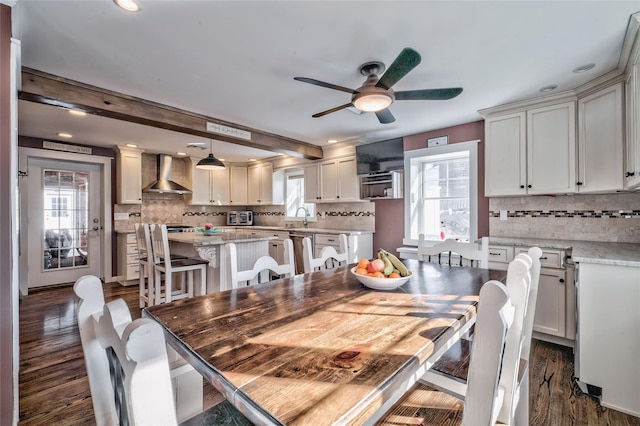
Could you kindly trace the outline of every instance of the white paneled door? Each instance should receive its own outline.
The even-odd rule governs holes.
[[[29,288],[73,282],[81,276],[89,274],[101,276],[102,244],[103,230],[101,184],[102,176],[101,165],[95,164],[37,158],[30,158],[28,164],[28,202],[27,223],[23,225],[21,232],[27,232],[28,250],[28,260],[27,277]]]

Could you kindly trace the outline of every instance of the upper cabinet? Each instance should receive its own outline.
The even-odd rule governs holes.
[[[247,187],[248,180],[247,167],[241,166],[229,166],[229,187],[230,191],[229,204],[239,206],[248,204]]]
[[[324,161],[305,167],[305,200],[308,202],[346,202],[359,201],[359,190],[355,157],[343,157],[335,159]]]
[[[249,166],[247,170],[247,189],[248,205],[268,205],[273,204],[273,167],[271,163],[263,163]]]
[[[616,84],[597,91],[578,100],[579,135],[577,189],[579,193],[609,192],[623,189],[623,144],[623,92],[622,81]]]
[[[116,166],[117,204],[142,204],[142,150],[127,147],[117,146],[118,156]]]
[[[229,205],[229,168],[209,171],[209,170],[198,169],[196,165],[199,160],[198,158],[191,158],[189,162],[187,170],[188,178],[191,183],[192,190],[192,194],[186,194],[185,199],[188,205]]]
[[[571,100],[536,107],[524,108],[514,111],[504,110],[498,113],[490,113],[485,122],[485,195],[490,196],[504,196],[534,194],[545,194],[575,192],[575,164],[576,154],[575,123],[575,102]]]
[[[626,159],[624,176],[625,180],[625,188],[630,189],[634,189],[640,187],[640,49],[638,49],[632,57],[632,65],[626,77],[626,121],[627,125],[626,140]]]

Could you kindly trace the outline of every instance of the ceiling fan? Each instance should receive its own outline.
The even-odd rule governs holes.
[[[385,124],[394,122],[395,118],[388,108],[395,100],[445,100],[453,98],[459,95],[463,89],[459,88],[426,89],[394,92],[391,87],[417,66],[421,60],[419,53],[411,48],[404,48],[385,73],[385,66],[382,62],[374,61],[361,65],[360,72],[367,78],[363,85],[356,90],[333,84],[305,77],[294,77],[294,80],[345,92],[352,94],[351,102],[319,113],[313,114],[312,117],[317,118],[352,106],[363,112],[375,112],[380,123]],[[381,78],[377,76],[384,72]]]

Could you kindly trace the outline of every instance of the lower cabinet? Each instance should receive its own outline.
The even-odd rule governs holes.
[[[289,231],[265,231],[264,234],[266,236],[275,236],[277,239],[269,241],[269,255],[276,260],[279,264],[283,264],[285,260],[284,257],[284,240],[289,238]]]
[[[572,276],[568,280],[568,276],[572,271],[566,269],[564,263],[565,251],[557,249],[542,249],[541,267],[533,329],[536,333],[534,337],[560,344],[571,345],[575,337],[575,291]],[[489,269],[507,270],[509,263],[517,254],[528,251],[529,247],[497,246],[491,245],[489,249]]]
[[[347,233],[348,249],[348,263],[357,263],[359,259],[364,258],[371,259],[373,256],[373,236],[371,233],[359,234],[351,234]],[[339,239],[339,234],[315,234],[314,243],[314,256],[318,256],[323,248],[327,246],[335,247],[336,251],[340,252]]]
[[[120,283],[126,286],[138,284],[140,267],[138,253],[136,237],[135,233],[128,233],[126,234],[118,234],[117,238],[118,274]]]

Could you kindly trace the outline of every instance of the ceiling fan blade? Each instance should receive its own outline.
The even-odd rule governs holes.
[[[464,90],[461,88],[443,88],[441,89],[426,89],[422,90],[400,91],[394,93],[396,100],[444,100],[451,99],[459,95]]]
[[[302,77],[294,77],[294,81],[295,80],[315,85],[332,89],[354,94],[359,93],[352,89],[337,85],[320,81],[314,79]]]
[[[375,112],[376,115],[380,123],[385,124],[393,123],[395,120],[395,118],[388,108],[387,108],[380,111]]]
[[[352,103],[348,103],[343,105],[318,113],[312,115],[313,118],[317,118],[349,107],[353,106],[353,104]]]
[[[418,52],[410,48],[405,48],[398,56],[380,79],[375,86],[387,89],[391,88],[396,83],[420,63],[421,58]]]

